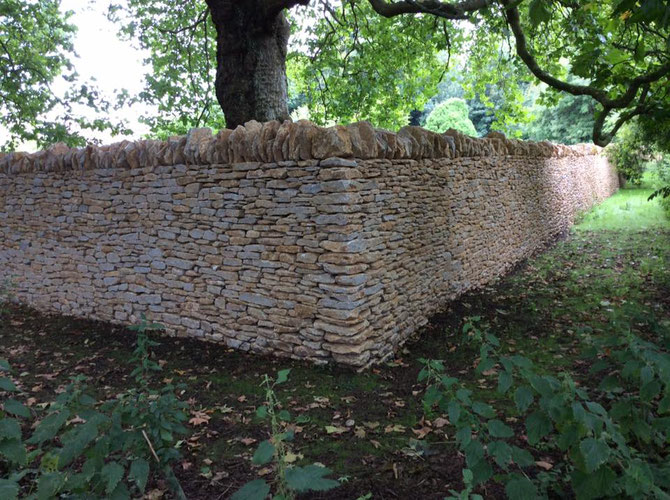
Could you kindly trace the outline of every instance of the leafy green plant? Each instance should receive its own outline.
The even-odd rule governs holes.
[[[257,409],[256,414],[258,418],[269,420],[271,434],[271,438],[260,443],[254,453],[252,462],[257,465],[264,465],[274,462],[276,470],[275,493],[273,500],[285,500],[294,499],[296,494],[311,491],[327,491],[339,486],[340,482],[326,477],[333,472],[329,469],[318,464],[313,464],[302,467],[290,465],[287,459],[288,448],[287,443],[293,441],[295,436],[293,430],[286,430],[283,424],[291,421],[291,414],[283,408],[278,399],[274,387],[285,383],[288,379],[290,369],[278,371],[276,379],[272,380],[268,375],[264,376],[262,385],[265,390],[265,404]],[[264,479],[257,479],[247,483],[232,496],[232,500],[265,500],[271,491],[271,487]]]
[[[518,429],[511,428],[490,404],[475,400],[472,392],[456,378],[446,375],[443,361],[425,359],[418,380],[428,383],[423,398],[424,409],[429,413],[436,407],[448,414],[450,423],[456,427],[455,440],[467,459],[465,477],[473,477],[462,494],[470,495],[472,487],[492,479],[505,483],[505,491],[510,498],[534,498],[538,495],[559,494],[572,490],[578,498],[617,497],[624,495],[635,497],[666,497],[670,482],[663,450],[670,437],[670,418],[660,416],[669,412],[670,356],[655,345],[637,338],[631,334],[604,339],[585,338],[588,348],[584,355],[593,361],[592,373],[608,372],[600,384],[598,397],[581,387],[566,373],[555,376],[543,374],[528,358],[518,355],[504,356],[499,352],[500,342],[494,335],[482,328],[476,319],[469,319],[463,328],[466,343],[479,343],[479,358],[476,373],[499,368],[497,394],[512,401],[516,410],[514,419],[522,419],[527,442],[531,447],[558,452],[566,458],[549,472],[542,472],[533,477],[528,468],[536,463],[530,451],[515,445]],[[495,475],[493,464],[502,472]]]
[[[426,129],[441,133],[445,132],[447,129],[452,128],[471,136],[476,136],[477,132],[472,122],[468,116],[469,111],[466,103],[463,99],[457,98],[450,98],[436,106],[427,117],[426,124]]]
[[[132,498],[143,494],[153,469],[164,475],[176,498],[186,498],[172,470],[171,464],[181,456],[175,446],[175,436],[187,432],[182,424],[187,418],[184,412],[186,404],[178,400],[174,392],[179,388],[168,385],[158,390],[150,389],[145,369],[153,369],[149,363],[140,363],[136,378],[140,389],[132,388],[112,399],[100,402],[93,398],[84,376],[74,377],[61,394],[42,411],[29,409],[16,399],[5,399],[0,417],[0,468],[6,471],[6,479],[0,479],[0,495],[4,500],[22,497],[44,499],[64,495],[91,498]],[[9,363],[0,359],[0,391],[9,392],[20,398],[23,394],[11,379]],[[141,330],[133,359],[137,362],[149,360],[148,347],[152,344],[145,339],[146,333]]]
[[[14,282],[11,278],[4,278],[0,283],[0,317],[7,313],[8,311],[6,304],[14,299],[14,295],[13,291],[16,286]]]
[[[136,325],[132,325],[129,329],[137,332],[136,347],[129,361],[137,367],[130,373],[139,385],[144,387],[148,385],[151,372],[161,371],[160,365],[151,359],[150,349],[161,344],[148,338],[147,332],[164,330],[164,326],[158,323],[153,323],[148,321],[144,313],[142,312],[140,322]]]

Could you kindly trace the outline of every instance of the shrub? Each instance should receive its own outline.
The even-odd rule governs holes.
[[[298,466],[290,466],[287,459],[288,445],[294,438],[294,432],[285,428],[285,424],[292,420],[290,413],[281,406],[274,389],[288,380],[290,369],[279,371],[275,380],[265,375],[262,385],[265,389],[266,397],[265,405],[259,407],[256,412],[257,417],[264,420],[269,420],[271,437],[267,440],[261,442],[254,453],[252,462],[257,465],[265,465],[274,462],[276,470],[275,476],[276,480],[274,499],[290,500],[295,499],[297,493],[304,493],[310,491],[327,491],[339,486],[339,482],[327,477],[333,471],[316,463],[302,467]],[[247,483],[231,497],[231,500],[265,500],[271,491],[271,487],[264,479],[256,479]]]
[[[647,145],[639,129],[634,125],[622,127],[617,137],[617,140],[606,148],[606,154],[608,158],[615,166],[620,175],[627,181],[635,185],[640,184],[648,161],[652,160],[652,148]]]
[[[7,278],[0,281],[0,317],[7,313],[6,304],[12,301],[14,297],[13,290],[15,285],[11,278]]]
[[[186,498],[172,470],[171,464],[181,456],[175,446],[176,436],[187,432],[182,423],[187,419],[184,409],[186,405],[175,396],[176,387],[167,385],[158,390],[150,389],[147,377],[148,371],[154,369],[147,349],[151,345],[146,338],[146,325],[140,327],[134,358],[139,364],[139,369],[133,372],[140,388],[133,388],[112,399],[100,402],[90,395],[85,376],[74,376],[64,392],[42,410],[32,410],[21,403],[22,394],[10,377],[11,370],[7,360],[0,360],[0,391],[14,394],[16,398],[3,398],[3,409],[0,413],[0,468],[4,477],[0,482],[0,499],[10,500],[27,495],[41,499],[61,497],[94,498],[127,498],[142,496],[153,471],[162,473],[176,498]]]
[[[466,498],[475,486],[492,478],[505,484],[505,490],[509,498],[528,498],[564,496],[570,488],[578,498],[586,499],[605,497],[666,498],[670,483],[670,468],[665,457],[665,449],[670,437],[670,355],[654,344],[640,339],[628,331],[619,331],[609,337],[597,338],[583,332],[582,339],[586,346],[583,357],[592,361],[591,374],[600,378],[599,386],[591,391],[581,387],[566,373],[555,376],[545,374],[528,359],[520,355],[502,356],[498,340],[475,320],[467,322],[463,330],[467,342],[478,346],[480,355],[476,370],[480,374],[498,367],[498,394],[507,398],[516,415],[505,419],[489,404],[478,400],[457,378],[446,375],[444,364],[438,360],[422,360],[424,365],[418,380],[428,384],[423,397],[424,411],[429,414],[437,407],[449,416],[449,421],[455,428],[455,439],[466,460],[464,475],[466,490],[451,498]],[[534,479],[523,469],[536,464],[533,456],[525,449],[515,446],[515,431],[506,422],[523,420],[528,444],[546,450],[552,450],[565,459],[547,472],[541,472]],[[503,472],[495,475],[494,465]]]
[[[477,133],[472,121],[468,118],[468,108],[466,103],[463,99],[457,98],[450,98],[436,106],[427,117],[426,124],[426,129],[436,132],[442,133],[451,128],[455,129],[465,134],[476,137]]]

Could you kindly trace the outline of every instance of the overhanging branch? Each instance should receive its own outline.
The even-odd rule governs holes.
[[[395,2],[390,2],[386,0],[368,0],[374,11],[383,16],[389,18],[400,15],[425,13],[452,20],[463,20],[469,18],[469,14],[483,9],[492,4],[492,0],[469,0],[453,3],[448,3],[435,0],[406,0]]]

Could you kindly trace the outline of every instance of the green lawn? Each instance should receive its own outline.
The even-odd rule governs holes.
[[[579,231],[596,231],[605,230],[628,231],[644,231],[654,229],[670,229],[670,221],[666,216],[658,198],[647,202],[648,197],[655,190],[642,188],[627,188],[620,190],[614,195],[584,214],[573,228]]]

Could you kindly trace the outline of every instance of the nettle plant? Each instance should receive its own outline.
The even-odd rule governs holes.
[[[10,278],[6,278],[1,280],[0,281],[0,316],[2,316],[8,312],[7,307],[7,303],[11,302],[14,298],[14,290],[16,286],[15,282]]]
[[[437,409],[448,414],[450,423],[456,428],[456,443],[465,456],[466,468],[463,473],[466,490],[453,493],[453,498],[476,498],[471,494],[476,486],[492,479],[505,484],[505,491],[510,498],[533,498],[574,493],[578,499],[627,496],[667,498],[670,487],[670,466],[667,461],[667,445],[670,440],[669,394],[670,376],[670,356],[655,345],[628,334],[601,339],[585,336],[587,348],[583,356],[594,361],[591,371],[606,373],[597,389],[590,392],[578,386],[569,374],[563,373],[557,377],[545,374],[523,355],[503,356],[499,351],[500,341],[483,327],[478,318],[473,318],[464,325],[465,342],[479,346],[480,359],[475,371],[479,374],[494,368],[499,368],[497,391],[500,397],[512,401],[515,410],[507,422],[523,421],[523,428],[511,428],[490,404],[475,400],[472,391],[456,378],[447,375],[442,360],[425,360],[418,379],[428,385],[423,397],[424,411],[430,415]],[[520,432],[524,432],[528,445],[563,458],[550,470],[534,474],[535,459],[529,451],[518,446]]]
[[[295,499],[297,493],[302,493],[310,491],[327,491],[337,487],[341,484],[336,480],[327,478],[333,471],[318,464],[313,464],[302,467],[292,466],[287,458],[289,452],[288,443],[292,442],[295,436],[293,430],[287,429],[286,425],[293,420],[288,410],[283,409],[275,391],[276,386],[286,383],[291,369],[278,371],[277,377],[273,380],[268,375],[264,375],[262,386],[265,390],[265,405],[259,407],[255,413],[258,418],[269,421],[271,438],[260,443],[254,453],[252,463],[259,465],[274,463],[275,469],[275,492],[272,500],[290,500]],[[264,479],[256,479],[247,483],[231,497],[231,500],[265,500],[273,489]],[[300,417],[295,421],[300,423]]]
[[[24,395],[10,378],[11,370],[7,360],[0,360],[0,390],[14,395],[4,399],[0,416],[0,468],[5,479],[0,479],[0,498],[10,500],[20,497],[46,499],[63,496],[73,497],[126,499],[143,495],[152,473],[162,472],[176,498],[186,498],[172,470],[172,464],[181,456],[175,446],[176,436],[185,433],[186,406],[174,393],[180,389],[169,384],[157,390],[149,388],[148,372],[161,370],[150,358],[149,347],[155,345],[146,338],[147,323],[145,319],[138,327],[138,340],[133,359],[139,365],[133,372],[139,387],[127,390],[115,398],[100,402],[91,396],[84,376],[74,377],[59,396],[42,410],[30,409],[19,401]]]

